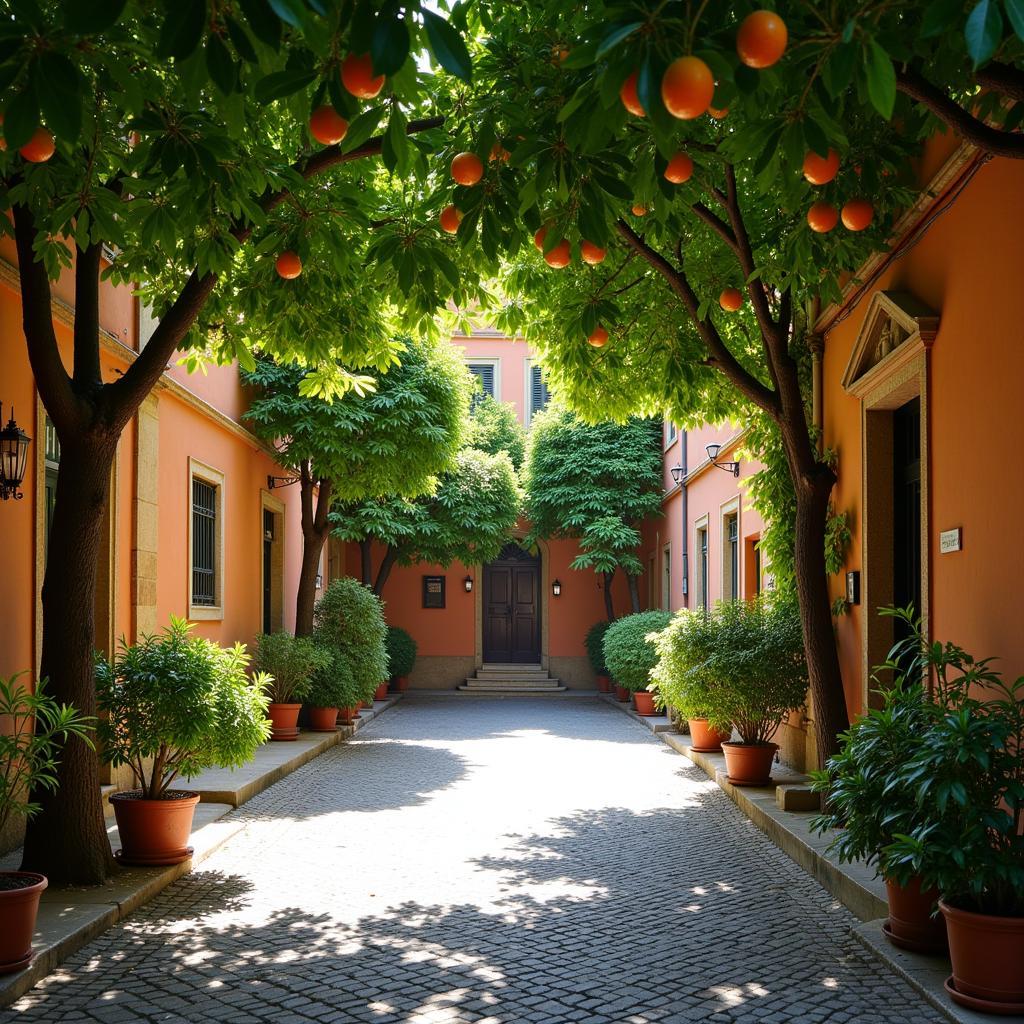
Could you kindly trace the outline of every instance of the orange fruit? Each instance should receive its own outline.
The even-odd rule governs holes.
[[[335,145],[343,140],[347,132],[349,125],[348,121],[340,115],[329,105],[320,106],[311,116],[309,124],[310,132],[316,140],[324,145]]]
[[[710,117],[717,120],[724,119],[728,114],[728,108],[717,108],[709,107],[707,112]]]
[[[381,91],[385,82],[385,75],[374,76],[370,54],[359,55],[350,53],[343,62],[341,68],[341,76],[342,84],[351,95],[361,99],[374,99]]]
[[[543,251],[544,243],[547,232],[547,226],[542,226],[534,233],[534,242],[535,246],[538,250]]]
[[[477,184],[482,178],[484,169],[481,159],[473,152],[463,152],[456,155],[452,160],[450,170],[453,178],[459,185],[470,186]]]
[[[55,145],[53,135],[43,127],[39,125],[34,132],[30,140],[19,149],[21,156],[29,162],[40,163],[48,161],[53,155],[55,151]]]
[[[759,10],[750,14],[743,20],[737,33],[736,50],[742,62],[751,68],[762,69],[770,67],[780,59],[785,51],[788,40],[788,31],[785,23],[775,12],[767,10]]]
[[[643,204],[637,203],[632,206],[631,211],[636,217],[641,217],[647,214],[647,208]]]
[[[302,264],[300,258],[294,251],[286,250],[279,254],[275,263],[275,268],[280,277],[287,280],[295,279],[302,273]]]
[[[638,96],[637,85],[638,76],[637,72],[632,72],[623,83],[620,89],[620,98],[623,104],[630,113],[638,117],[645,117],[645,111]]]
[[[872,203],[864,198],[850,199],[842,208],[841,217],[843,225],[850,231],[862,231],[871,224],[874,212]]]
[[[689,180],[692,175],[694,167],[692,159],[684,153],[680,152],[675,154],[669,161],[664,173],[665,179],[674,184],[682,184]]]
[[[839,221],[839,213],[833,205],[824,201],[818,201],[811,206],[807,213],[807,221],[812,230],[819,233],[825,233],[832,230]]]
[[[740,309],[743,304],[743,294],[736,288],[730,287],[725,289],[721,292],[719,302],[722,309],[728,312],[734,312]]]
[[[448,205],[441,211],[439,219],[441,228],[446,232],[452,234],[456,233],[463,217],[463,212],[453,205]]]
[[[555,62],[559,63],[565,60],[569,54],[569,49],[562,45],[556,45],[552,47],[552,56]]]
[[[588,341],[590,345],[596,348],[600,348],[604,346],[608,339],[608,331],[601,326],[599,324],[588,337]]]
[[[669,66],[663,77],[661,87],[662,98],[668,112],[679,119],[695,119],[709,109],[714,93],[714,79],[711,71],[707,64],[699,58],[692,56],[686,56],[677,59]]]
[[[563,268],[569,265],[571,258],[571,252],[569,240],[562,239],[554,248],[544,255],[545,261],[553,268]]]
[[[803,164],[803,174],[807,181],[815,185],[823,185],[832,181],[837,175],[840,163],[838,155],[835,150],[830,148],[827,157],[822,157],[813,151],[807,152]]]
[[[598,265],[606,258],[606,250],[587,240],[583,240],[581,244],[581,257],[584,262],[590,265]]]
[[[489,153],[489,161],[493,162],[496,161],[507,162],[512,154],[497,140],[493,145]]]

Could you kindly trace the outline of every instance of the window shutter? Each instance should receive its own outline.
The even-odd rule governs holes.
[[[531,368],[530,411],[531,416],[543,410],[549,402],[550,394],[547,386],[543,378],[543,371],[540,365],[532,364]]]
[[[483,393],[493,398],[497,397],[495,393],[495,366],[490,363],[469,363],[468,369],[479,382]],[[480,400],[480,393],[474,393],[471,402],[473,406]]]

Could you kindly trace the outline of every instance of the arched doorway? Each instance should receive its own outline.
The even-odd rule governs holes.
[[[497,559],[483,566],[482,649],[484,663],[541,664],[541,564],[540,557],[511,542],[505,546]]]

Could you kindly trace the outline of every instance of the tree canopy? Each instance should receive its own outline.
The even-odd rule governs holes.
[[[516,471],[521,469],[525,456],[526,432],[518,418],[515,407],[511,403],[498,401],[485,393],[473,403],[468,432],[467,446],[493,454],[506,451]]]

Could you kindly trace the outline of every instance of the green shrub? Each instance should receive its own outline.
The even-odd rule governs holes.
[[[650,681],[650,674],[657,661],[655,647],[649,636],[666,628],[671,620],[671,614],[664,611],[647,611],[623,617],[610,624],[604,636],[603,645],[604,660],[609,672],[618,684],[633,692],[646,689]]]
[[[330,663],[332,656],[310,637],[295,637],[284,631],[271,634],[261,634],[257,637],[253,665],[254,669],[271,677],[267,690],[270,703],[299,703],[307,698],[314,672]]]
[[[388,657],[389,671],[392,678],[398,678],[408,676],[412,670],[415,662],[417,651],[417,644],[410,634],[401,627],[387,626],[386,647]]]
[[[327,708],[343,708],[352,707],[365,696],[364,691],[357,686],[347,659],[343,657],[337,657],[327,650],[325,662],[317,667],[312,676],[306,702],[309,706]]]
[[[270,680],[260,672],[250,679],[247,670],[250,659],[241,643],[229,649],[191,633],[191,625],[172,616],[170,628],[158,636],[145,636],[138,645],[124,646],[111,662],[99,657],[96,672],[99,707],[107,714],[100,726],[105,759],[115,765],[128,765],[146,798],[157,799],[178,776],[189,778],[210,767],[237,767],[249,760],[270,734],[265,689]]]
[[[664,708],[674,708],[682,719],[699,719],[708,717],[708,702],[705,694],[709,681],[702,672],[703,661],[708,657],[713,637],[711,618],[701,610],[682,609],[676,613],[667,627],[658,636],[654,643],[658,661],[651,675],[656,704]]]
[[[333,670],[350,673],[357,700],[370,700],[379,685],[388,678],[388,658],[385,644],[386,630],[382,602],[371,590],[352,577],[341,577],[330,584],[315,611],[314,638],[321,645],[329,649],[334,660]]]
[[[604,638],[611,623],[605,619],[595,623],[588,631],[585,638],[585,645],[590,663],[596,675],[607,676],[608,672],[604,657],[603,644]]]
[[[40,809],[40,804],[31,797],[43,790],[54,792],[58,787],[57,769],[59,762],[58,752],[71,737],[79,737],[91,747],[92,719],[81,716],[75,708],[65,704],[59,704],[46,691],[46,679],[37,683],[34,692],[18,681],[21,673],[8,678],[0,677],[0,716],[10,726],[0,734],[0,833],[14,812],[31,819]]]

